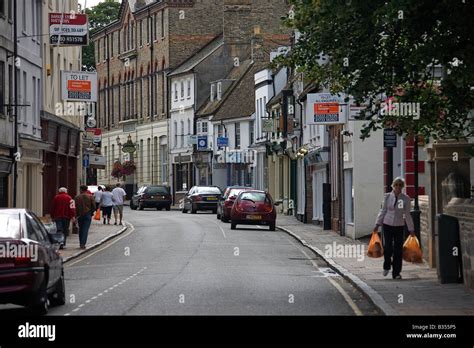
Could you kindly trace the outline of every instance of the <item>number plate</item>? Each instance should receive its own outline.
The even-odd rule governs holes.
[[[215,197],[208,197],[207,200],[210,201],[217,201],[217,198]]]
[[[246,219],[247,218],[249,220],[261,220],[262,218],[262,216],[260,215],[247,215]]]

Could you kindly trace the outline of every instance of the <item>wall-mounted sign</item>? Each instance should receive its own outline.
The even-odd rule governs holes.
[[[275,120],[273,119],[262,119],[262,132],[267,133],[275,132]]]
[[[80,71],[76,72],[72,71],[62,71],[61,82],[62,80],[62,99],[70,101],[82,101],[97,102],[97,73],[93,72],[86,72]]]
[[[396,132],[392,129],[384,129],[384,147],[388,148],[392,148],[397,147],[397,136]]]
[[[217,146],[220,147],[226,147],[230,145],[228,145],[229,143],[229,139],[226,137],[218,137],[217,140]]]
[[[88,46],[88,18],[86,14],[70,13],[49,13],[49,28],[50,44],[53,45],[70,46]]]
[[[102,155],[90,154],[89,157],[90,168],[101,169],[105,169],[106,167],[106,157]]]
[[[199,136],[198,138],[197,147],[198,151],[207,151],[208,149],[208,141],[207,136]]]
[[[335,95],[328,93],[314,93],[312,94],[308,94],[306,113],[307,125],[315,125],[313,124],[325,125],[344,124],[346,121],[346,108],[342,106],[344,98],[341,96]]]

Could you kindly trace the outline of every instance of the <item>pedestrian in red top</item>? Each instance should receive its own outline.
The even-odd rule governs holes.
[[[52,207],[51,216],[56,225],[58,233],[63,233],[64,237],[64,243],[60,247],[62,250],[66,245],[66,239],[69,232],[69,226],[71,220],[74,224],[76,220],[76,215],[75,202],[72,197],[67,194],[67,188],[61,187],[58,192],[59,192],[54,198],[52,203]]]

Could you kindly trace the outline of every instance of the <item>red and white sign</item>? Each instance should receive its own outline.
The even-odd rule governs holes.
[[[54,45],[58,45],[58,39],[59,41],[59,45],[66,46],[88,45],[88,18],[86,14],[66,13],[49,13],[49,26],[50,44]]]
[[[328,93],[315,93],[307,95],[307,102],[308,106],[307,108],[306,125],[324,125],[343,124],[346,122],[344,100],[344,96],[335,95]]]
[[[72,71],[62,71],[62,100],[74,101],[95,102],[97,101],[97,73],[93,72],[89,72],[79,71],[76,72]]]

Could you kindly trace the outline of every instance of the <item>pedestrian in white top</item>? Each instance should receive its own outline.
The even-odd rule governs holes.
[[[120,183],[117,183],[115,188],[112,191],[112,192],[114,199],[114,205],[113,209],[114,211],[115,225],[117,225],[117,215],[121,216],[120,217],[120,225],[123,225],[122,221],[123,217],[123,207],[124,201],[126,198],[126,193],[124,189],[122,188]]]
[[[414,224],[410,213],[411,209],[411,201],[410,197],[402,192],[405,183],[403,179],[399,177],[393,181],[392,186],[393,190],[385,195],[382,208],[377,217],[374,231],[378,231],[378,228],[383,225],[384,249],[384,254],[383,275],[387,276],[393,265],[392,275],[393,279],[401,279],[403,244],[404,227],[405,222],[411,235],[414,236]],[[393,254],[393,263],[392,261]]]
[[[94,193],[94,197],[97,207],[100,202],[103,191],[102,187],[100,186],[98,186],[98,188],[96,192]]]

